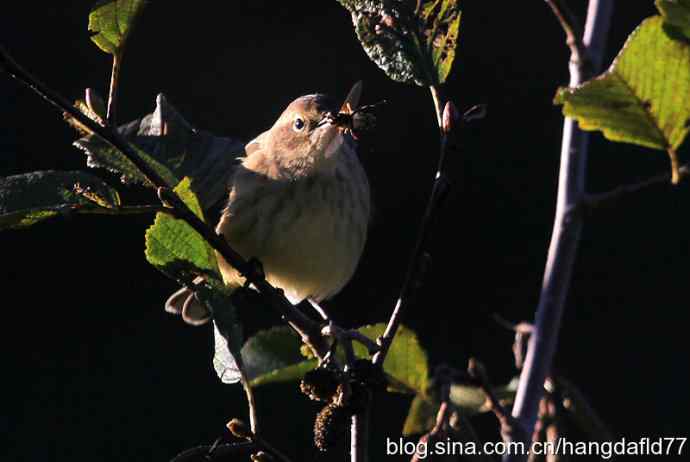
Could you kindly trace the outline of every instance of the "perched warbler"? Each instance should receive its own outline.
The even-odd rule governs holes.
[[[273,126],[245,146],[245,154],[229,181],[229,199],[216,228],[234,249],[247,259],[256,258],[261,262],[268,281],[281,289],[294,304],[307,298],[317,303],[338,293],[351,278],[361,256],[365,243],[370,213],[370,192],[367,177],[357,157],[355,140],[343,114],[352,114],[358,103],[362,85],[358,83],[353,88],[339,111],[328,96],[320,94],[302,96],[289,104]],[[203,325],[212,315],[189,288],[183,288],[172,295],[165,304],[167,311],[181,315],[188,324]],[[226,286],[240,287],[245,280],[219,255],[219,268]]]

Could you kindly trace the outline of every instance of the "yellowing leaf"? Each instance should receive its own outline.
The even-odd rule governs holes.
[[[438,85],[445,81],[452,67],[458,38],[461,13],[458,0],[428,0],[415,3],[398,0],[338,0],[350,12],[357,36],[369,58],[373,61],[393,80],[425,86]]]
[[[421,348],[415,332],[404,326],[400,326],[391,345],[383,366],[384,371],[394,379],[400,382],[406,387],[419,393],[426,393],[429,372],[426,352]],[[383,322],[375,325],[360,327],[358,331],[373,340],[383,335],[386,326]],[[355,341],[354,348],[356,357],[368,357],[367,349]],[[395,391],[403,391],[397,387]]]
[[[666,150],[671,157],[674,167],[674,178],[677,178],[677,162],[675,152],[690,131],[690,46],[686,42],[670,39],[662,29],[663,20],[659,15],[647,19],[633,32],[610,68],[603,74],[575,88],[563,88],[558,91],[554,102],[563,105],[563,112],[566,116],[575,118],[583,130],[601,130],[606,138],[611,140],[632,143],[655,149]]]

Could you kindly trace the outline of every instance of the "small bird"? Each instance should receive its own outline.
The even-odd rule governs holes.
[[[283,290],[290,301],[296,303],[306,299],[317,303],[338,293],[352,277],[364,248],[370,214],[370,191],[367,177],[359,161],[350,126],[342,121],[355,112],[361,92],[361,83],[357,82],[338,112],[330,98],[321,94],[304,95],[290,103],[273,126],[245,146],[245,155],[229,180],[229,198],[215,231],[224,236],[228,243],[246,259],[255,258],[261,262],[268,281]],[[211,313],[189,288],[183,288],[172,295],[166,302],[166,311],[178,314],[189,324],[202,325],[210,319]],[[231,287],[240,287],[245,280],[218,254],[219,267],[225,284]]]

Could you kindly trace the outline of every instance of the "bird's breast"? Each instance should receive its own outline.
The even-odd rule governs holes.
[[[262,262],[269,282],[285,290],[286,294],[295,302],[308,297],[318,301],[336,294],[352,277],[362,252],[366,238],[370,209],[369,185],[355,152],[342,152],[333,173],[326,175],[315,175],[290,181],[279,181],[249,172],[239,172],[231,191],[229,204],[218,226],[218,231],[246,258],[256,257]],[[221,260],[221,269],[227,284],[238,279],[236,272]]]

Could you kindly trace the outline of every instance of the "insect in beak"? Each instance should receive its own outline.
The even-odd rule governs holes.
[[[387,102],[385,100],[375,104],[358,107],[362,89],[362,82],[358,81],[351,89],[337,114],[329,113],[325,114],[318,126],[328,123],[337,126],[344,133],[350,134],[354,139],[358,139],[357,132],[368,130],[372,128],[375,124],[375,118],[371,111],[376,107]]]

